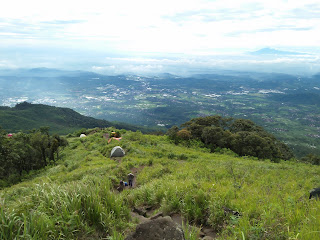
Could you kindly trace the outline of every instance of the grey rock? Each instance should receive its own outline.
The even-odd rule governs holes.
[[[180,240],[185,240],[184,234],[183,231],[179,225],[174,222],[173,221],[170,216],[165,216],[167,217],[160,217],[154,220],[152,220],[142,223],[137,226],[136,231],[132,234],[125,238],[125,240]]]

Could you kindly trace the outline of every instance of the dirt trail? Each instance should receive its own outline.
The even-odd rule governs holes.
[[[140,171],[141,172],[145,166],[143,165],[140,166],[136,168],[136,167],[131,168],[129,172],[126,174],[129,174],[131,172],[134,176],[132,187],[126,186],[122,189],[124,190],[125,189],[133,189],[137,187],[137,177]],[[121,164],[122,160],[123,157],[112,157],[111,160],[113,160],[117,162],[119,164],[117,165]],[[127,176],[123,179],[122,179],[123,181],[128,183],[129,182]],[[119,185],[115,186],[118,187],[118,186]]]
[[[145,207],[137,208],[133,208],[131,212],[130,213],[131,218],[134,222],[138,224],[146,222],[157,218],[161,216],[166,216],[161,212],[157,212],[157,208],[150,206],[143,206]],[[195,230],[199,232],[199,239],[206,240],[213,240],[217,238],[217,233],[212,229],[208,227],[196,226],[188,225],[189,231]],[[171,217],[174,222],[181,226],[184,224],[185,225],[187,221],[183,218],[181,214],[175,213],[174,213],[167,215]],[[134,175],[133,185],[132,189],[136,188],[137,186],[137,182],[136,180],[139,173],[143,170],[145,166],[143,165],[137,168],[135,167],[131,168],[130,170]],[[119,165],[122,161],[122,157],[118,157],[114,158],[111,158],[116,161],[117,161]],[[131,189],[128,185],[123,189]],[[157,213],[155,214],[156,211]]]
[[[135,177],[134,176],[133,183],[133,187],[134,189],[137,185],[137,177],[140,171],[141,172],[144,168],[146,166],[142,165],[137,168],[135,167],[131,168],[131,173],[133,173]]]

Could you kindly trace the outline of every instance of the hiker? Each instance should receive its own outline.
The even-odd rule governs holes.
[[[134,175],[131,173],[129,173],[128,176],[128,181],[129,187],[133,187],[133,183]]]
[[[120,183],[119,187],[116,189],[120,192],[122,192],[124,188],[125,185],[124,184],[123,180],[121,180]]]

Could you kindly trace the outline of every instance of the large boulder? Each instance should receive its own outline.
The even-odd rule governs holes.
[[[165,216],[167,217],[160,217],[156,219],[144,222],[138,225],[135,232],[127,237],[125,240],[165,240],[185,240],[184,234],[183,231],[179,225],[172,220],[170,216]]]
[[[125,155],[125,151],[119,146],[117,146],[113,148],[111,152],[110,157],[123,157]]]

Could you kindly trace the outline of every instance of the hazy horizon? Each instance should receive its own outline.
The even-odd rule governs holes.
[[[230,69],[235,70],[290,73],[295,74],[314,74],[320,71],[320,34],[320,4],[316,0],[298,1],[252,1],[248,0],[232,1],[228,0],[206,1],[104,1],[97,0],[89,1],[44,1],[32,0],[25,2],[15,0],[4,3],[0,10],[0,68],[5,69],[46,67],[70,70],[84,70],[107,74],[137,73],[146,74],[169,72],[173,74],[184,75],[194,72],[209,72],[213,69],[222,70]],[[281,51],[295,52],[299,54],[264,54],[254,55],[250,53],[268,47]]]

